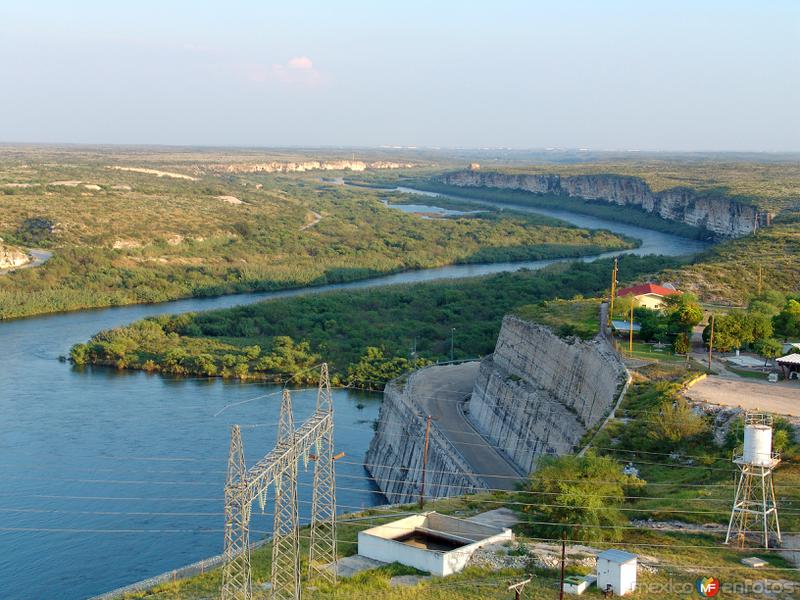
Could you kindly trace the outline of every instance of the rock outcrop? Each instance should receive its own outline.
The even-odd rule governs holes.
[[[590,341],[556,336],[546,327],[508,315],[503,321],[494,354],[483,360],[468,407],[470,420],[491,443],[502,448],[518,468],[526,472],[533,471],[540,456],[574,452],[583,434],[600,422],[612,409],[627,379],[627,372],[622,362],[605,339],[600,336]]]
[[[409,168],[417,166],[411,163],[401,163],[386,161],[367,162],[351,160],[334,160],[330,161],[317,161],[283,162],[276,161],[244,164],[240,163],[221,165],[215,165],[210,169],[217,172],[238,173],[245,173],[302,172],[319,170],[326,171],[336,171],[347,170],[357,172],[372,170]]]
[[[0,239],[0,270],[11,269],[19,267],[28,264],[31,259],[29,255],[23,251],[15,247],[8,245],[2,243]]]
[[[470,169],[446,174],[439,179],[442,183],[462,187],[482,187],[518,190],[541,194],[565,195],[591,201],[600,201],[637,208],[669,220],[680,222],[707,230],[717,236],[726,237],[735,237],[750,234],[758,227],[769,224],[770,216],[756,207],[719,194],[709,194],[682,187],[671,188],[658,192],[653,192],[645,181],[637,177],[608,174],[561,176],[557,174],[513,174]]]

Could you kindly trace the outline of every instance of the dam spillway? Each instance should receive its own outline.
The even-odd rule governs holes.
[[[541,456],[566,454],[575,451],[583,435],[603,420],[613,408],[627,380],[626,367],[602,335],[586,342],[575,337],[561,338],[543,326],[508,315],[503,321],[494,354],[479,362],[429,367],[393,381],[386,388],[377,428],[365,459],[365,467],[391,503],[412,502],[420,493],[423,469],[425,416],[429,414],[435,419],[430,430],[425,491],[426,498],[460,495],[487,489],[510,489],[534,469]]]

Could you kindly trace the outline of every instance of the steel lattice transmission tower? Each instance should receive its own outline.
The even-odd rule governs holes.
[[[301,599],[299,526],[297,492],[297,472],[299,459],[314,461],[314,485],[311,520],[310,575],[320,573],[327,581],[336,582],[335,574],[322,567],[336,559],[335,519],[336,515],[335,476],[333,449],[333,411],[327,364],[322,364],[316,411],[299,428],[295,427],[290,393],[285,389],[282,396],[277,440],[274,449],[249,469],[245,467],[240,428],[235,425],[232,429],[227,482],[225,489],[225,548],[221,596],[222,600],[253,600],[249,538],[249,525],[252,502],[258,498],[263,505],[269,485],[273,485],[275,492],[274,522],[271,579],[273,600],[296,600]]]
[[[336,509],[335,480],[333,437],[332,426],[318,438],[315,449],[311,526],[309,554],[309,578],[316,575],[333,584],[336,584],[336,569],[324,567],[333,564],[336,559],[336,525],[335,521]],[[332,423],[333,407],[327,364],[323,364],[322,368],[316,406],[317,413],[330,415]]]
[[[239,426],[235,424],[232,428],[225,492],[225,540],[224,561],[222,577],[222,598],[237,600],[251,598],[252,594],[249,535],[249,526],[251,503],[245,501],[244,491],[246,472],[241,435]]]
[[[278,600],[293,600],[300,597],[300,554],[297,488],[297,459],[289,461],[274,480],[275,491],[272,552],[271,565],[272,598]],[[276,450],[284,450],[292,455],[295,451],[295,432],[291,398],[288,390],[284,390],[282,396]]]

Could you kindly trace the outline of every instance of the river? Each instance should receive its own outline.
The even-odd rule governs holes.
[[[522,269],[536,269],[558,260],[455,266],[396,274],[353,283],[270,293],[250,294],[93,310],[0,322],[0,599],[55,600],[83,598],[222,552],[223,501],[222,497],[231,423],[259,426],[242,428],[248,465],[262,456],[273,443],[279,398],[276,386],[215,380],[173,379],[137,372],[123,372],[102,368],[80,371],[57,361],[75,342],[84,341],[98,330],[122,325],[149,315],[227,307],[268,299],[328,291],[472,276]],[[382,501],[360,464],[372,434],[371,422],[378,417],[380,395],[338,390],[334,394],[337,450],[347,454],[337,465],[339,510],[348,511]],[[631,253],[681,255],[704,250],[706,243],[583,215],[518,207],[514,209],[555,216],[582,227],[601,228],[641,239],[643,244]],[[296,420],[301,420],[313,410],[314,391],[298,391],[294,393]],[[271,530],[271,517],[254,510],[253,529],[258,532]],[[300,486],[301,512],[307,513],[310,494],[307,475]]]

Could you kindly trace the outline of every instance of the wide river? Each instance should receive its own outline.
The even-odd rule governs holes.
[[[280,389],[270,385],[161,377],[101,368],[79,371],[57,360],[76,342],[83,341],[101,329],[122,325],[149,315],[227,307],[269,299],[328,291],[472,276],[522,269],[537,269],[557,261],[544,261],[455,266],[403,273],[352,283],[271,293],[249,294],[85,311],[0,322],[0,599],[51,600],[84,598],[222,552],[223,494],[230,424],[243,424],[243,436],[248,465],[263,455],[274,441]],[[361,465],[379,409],[380,395],[337,390],[335,397],[336,447],[347,456],[337,463],[338,499],[342,512],[382,502]],[[603,228],[642,240],[642,245],[631,253],[679,255],[693,253],[708,247],[706,243],[583,215],[518,207],[522,210],[551,215],[585,228]],[[313,410],[314,391],[296,391],[293,396],[297,421]],[[259,533],[271,530],[271,517],[254,510],[252,528]],[[307,515],[310,493],[307,474],[301,484],[301,512]]]

